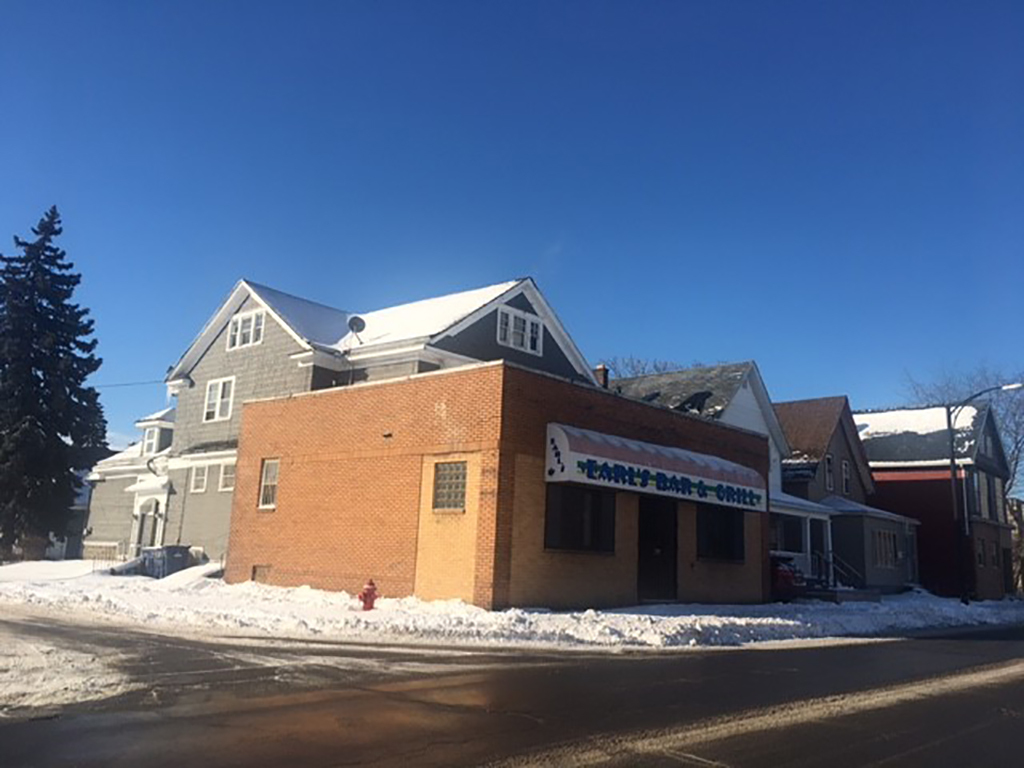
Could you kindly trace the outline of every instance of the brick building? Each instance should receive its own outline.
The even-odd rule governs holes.
[[[765,436],[626,398],[593,386],[498,361],[248,403],[243,407],[226,579],[355,591],[372,575],[384,595],[461,599],[486,607],[525,606],[576,607],[626,605],[647,599],[705,602],[760,602],[767,598],[768,580],[767,482],[770,452]]]

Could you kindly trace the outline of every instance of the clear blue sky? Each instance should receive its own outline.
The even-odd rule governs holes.
[[[423,2],[104,2],[4,1],[0,54],[0,250],[56,203],[65,218],[63,245],[84,276],[77,298],[92,309],[104,363],[95,384],[160,380],[240,276],[348,310],[362,311],[527,275],[534,276],[588,359],[630,354],[691,363],[756,359],[775,400],[847,393],[856,409],[893,404],[905,399],[904,377],[980,363],[1021,368],[1024,219],[1024,2],[1005,2]],[[130,435],[134,418],[164,405],[162,385],[103,389],[111,432]]]

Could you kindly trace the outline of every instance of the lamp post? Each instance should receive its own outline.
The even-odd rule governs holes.
[[[949,447],[950,482],[953,518],[962,522],[958,537],[960,544],[959,570],[960,580],[961,601],[966,605],[969,601],[969,590],[967,585],[968,559],[972,556],[969,549],[970,535],[969,513],[966,500],[962,514],[959,510],[956,477],[957,468],[956,463],[954,422],[960,411],[972,401],[984,395],[999,391],[1010,391],[1024,388],[1024,381],[986,388],[973,394],[955,404],[945,406]],[[964,481],[966,485],[966,475]]]

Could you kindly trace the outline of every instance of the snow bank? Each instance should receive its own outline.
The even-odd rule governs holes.
[[[286,588],[250,583],[231,585],[209,575],[217,570],[216,563],[192,568],[160,581],[142,577],[90,573],[71,578],[74,567],[46,582],[29,569],[22,580],[8,575],[9,566],[0,568],[0,603],[21,604],[61,613],[65,619],[78,613],[170,630],[208,634],[250,634],[293,638],[316,637],[348,641],[562,648],[672,648],[702,646],[730,646],[767,641],[859,635],[882,635],[920,628],[1024,623],[1024,602],[1016,600],[963,604],[918,591],[888,598],[879,603],[848,603],[840,605],[814,602],[744,606],[704,605],[656,605],[601,611],[560,612],[519,609],[489,611],[455,600],[426,602],[412,597],[379,599],[376,610],[364,613],[359,602],[348,593],[316,590],[308,587]]]

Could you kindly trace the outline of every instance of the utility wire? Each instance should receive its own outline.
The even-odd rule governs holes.
[[[164,380],[160,380],[155,380],[135,382],[129,382],[93,385],[95,389],[107,388],[127,387],[159,384],[163,384]]]

